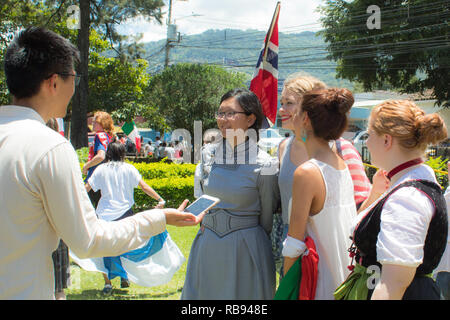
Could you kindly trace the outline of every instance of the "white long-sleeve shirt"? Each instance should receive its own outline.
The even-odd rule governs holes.
[[[71,144],[58,133],[45,126],[44,121],[37,112],[30,108],[14,106],[1,106],[0,111],[0,299],[53,299],[54,284],[53,265],[51,254],[57,247],[60,237],[77,256],[83,257],[115,256],[134,249],[145,243],[150,237],[165,231],[165,214],[160,210],[150,210],[116,222],[109,222],[98,219],[84,187],[77,156]]]

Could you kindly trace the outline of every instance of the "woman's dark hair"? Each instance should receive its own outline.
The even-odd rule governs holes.
[[[353,94],[347,89],[329,88],[331,89],[324,89],[311,91],[304,94],[301,109],[308,114],[313,129],[314,135],[327,141],[339,139],[347,127],[348,123],[348,118],[347,114],[350,110],[354,102]]]
[[[28,98],[37,94],[40,88],[41,83],[57,72],[64,79],[68,78],[67,73],[71,73],[75,64],[79,62],[80,58],[78,49],[65,38],[51,31],[41,27],[30,27],[19,33],[8,47],[6,51],[4,62],[4,66],[7,86],[10,93],[17,98]]]
[[[126,151],[125,145],[121,143],[114,140],[108,146],[105,157],[106,161],[124,161],[125,157]]]
[[[264,116],[261,104],[259,98],[251,91],[247,89],[243,88],[237,88],[229,91],[222,96],[220,103],[232,97],[234,97],[238,103],[247,115],[254,114],[256,118],[255,123],[249,128],[255,130],[259,139],[259,129],[261,128]]]

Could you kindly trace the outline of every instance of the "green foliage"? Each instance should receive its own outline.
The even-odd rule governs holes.
[[[155,179],[149,180],[144,179],[144,181],[166,200],[165,208],[177,208],[185,199],[194,200],[193,192],[194,184],[194,178],[192,175],[191,177],[181,178],[174,177],[170,178]],[[135,205],[133,210],[136,212],[152,208],[158,203],[146,194],[139,188],[137,188],[134,193]]]
[[[441,156],[435,158],[430,156],[426,162],[427,166],[428,164],[432,169],[440,171],[447,172],[447,165],[448,159],[442,159]],[[437,179],[442,188],[445,189],[447,188],[449,183],[448,178],[448,174],[437,172],[435,172],[436,176]]]
[[[146,93],[147,100],[159,109],[161,114],[166,120],[171,129],[186,129],[193,133],[193,125],[195,120],[202,121],[204,130],[215,127],[216,123],[214,114],[219,104],[221,96],[227,91],[233,88],[240,87],[245,87],[243,74],[233,74],[220,67],[205,65],[181,63],[170,67],[166,69],[160,74],[156,75],[151,79],[150,84]]]
[[[84,147],[76,150],[76,152],[78,156],[78,161],[79,159],[80,164],[82,164],[86,163],[88,158],[89,153],[89,149],[88,147]]]
[[[89,73],[89,86],[90,90],[89,99],[89,103],[90,109],[87,111],[102,110],[109,112],[116,110],[123,110],[115,116],[133,119],[136,114],[140,112],[142,107],[137,103],[142,97],[144,89],[147,85],[150,76],[146,73],[147,63],[145,60],[138,60],[134,63],[128,62],[123,62],[119,59],[115,58],[107,58],[97,53],[93,52],[90,56]]]
[[[147,163],[131,163],[141,174],[145,182],[166,200],[166,207],[178,208],[179,205],[186,199],[193,200],[194,175],[196,165],[192,164],[187,164]],[[140,211],[156,206],[156,201],[144,193],[140,188],[135,188],[135,210]]]
[[[157,162],[159,163],[134,163],[130,162],[140,173],[144,179],[158,179],[165,178],[180,177],[184,178],[193,176],[195,172],[196,164],[172,164]]]
[[[450,3],[446,1],[430,5],[428,0],[391,1],[379,0],[327,0],[320,10],[322,15],[321,21],[324,27],[320,34],[328,45],[329,57],[338,63],[337,77],[361,82],[366,91],[390,86],[403,92],[410,93],[423,92],[430,88],[439,104],[450,107],[450,89],[448,85],[450,78],[448,67],[450,60],[448,53],[449,44],[447,40],[450,33],[448,18],[450,11]],[[367,8],[372,5],[377,5],[380,9],[381,29],[369,29],[366,22],[372,14],[367,12]]]

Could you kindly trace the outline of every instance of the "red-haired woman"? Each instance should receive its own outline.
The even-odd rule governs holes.
[[[372,163],[381,169],[377,174],[378,181],[383,181],[383,173],[387,172],[386,178],[390,180],[390,187],[382,194],[383,188],[373,188],[369,197],[361,208],[365,208],[358,216],[352,236],[353,244],[349,252],[355,260],[354,271],[335,293],[336,299],[412,299],[416,300],[431,299],[439,299],[439,291],[430,275],[437,266],[445,249],[447,239],[448,225],[445,198],[432,169],[423,163],[423,158],[427,145],[436,143],[447,138],[447,129],[441,117],[437,114],[426,114],[410,100],[393,100],[384,102],[373,109],[369,119],[367,146],[371,154]]]
[[[94,114],[93,129],[95,132],[94,142],[92,146],[89,147],[89,152],[88,161],[84,165],[82,171],[86,176],[84,182],[86,183],[98,165],[102,163],[105,159],[106,151],[109,144],[114,136],[114,124],[111,115],[108,113],[103,111],[99,111]],[[89,196],[94,207],[96,207],[100,198],[100,192],[96,192],[90,191]]]

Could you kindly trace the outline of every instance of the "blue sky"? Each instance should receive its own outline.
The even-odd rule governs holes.
[[[247,29],[267,30],[271,21],[277,0],[173,0],[172,7],[172,23],[174,19],[182,36],[201,33],[209,29],[222,29],[229,28],[246,30]],[[317,31],[321,28],[319,22],[319,13],[315,11],[318,5],[324,2],[321,0],[283,0],[281,4],[279,23],[279,32],[288,32]],[[154,41],[165,39],[167,27],[165,23],[167,15],[163,19],[163,26],[153,22],[147,22],[142,19],[127,22],[120,27],[119,32],[126,34],[143,33],[143,42]],[[167,12],[167,6],[162,11]],[[163,0],[168,5],[169,1]]]

